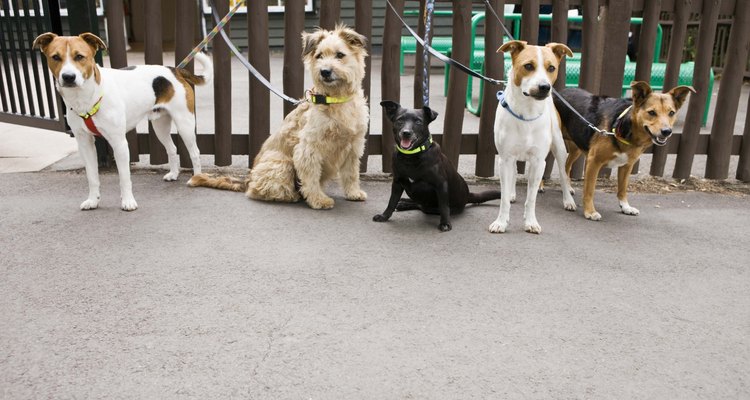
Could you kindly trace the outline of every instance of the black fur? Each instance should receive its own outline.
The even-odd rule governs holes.
[[[152,87],[154,91],[155,96],[158,100],[164,93],[172,87],[172,83],[169,80],[162,76],[159,76],[154,79],[152,83]]]
[[[449,160],[442,152],[437,142],[430,145],[430,133],[427,125],[437,117],[437,113],[427,107],[420,109],[404,109],[397,103],[390,101],[381,102],[387,116],[392,122],[395,140],[398,146],[404,136],[413,138],[410,150],[424,145],[430,148],[415,154],[404,154],[396,150],[393,159],[393,180],[389,204],[383,213],[373,216],[375,222],[386,222],[395,210],[401,211],[419,209],[427,214],[440,214],[440,223],[438,227],[441,231],[451,230],[450,215],[462,212],[467,203],[480,203],[500,198],[500,191],[487,191],[479,193],[471,193],[466,183]],[[405,190],[410,199],[400,199]]]
[[[610,131],[617,117],[628,107],[632,104],[632,99],[615,98],[611,97],[594,95],[582,89],[576,88],[567,88],[560,91],[560,95],[588,120],[599,128]],[[577,116],[555,96],[553,96],[555,106],[565,126],[570,137],[581,150],[588,151],[591,139],[596,132]],[[631,116],[629,112],[623,118],[618,129],[624,139],[628,140],[631,130]],[[611,137],[615,145],[619,147],[617,140]]]

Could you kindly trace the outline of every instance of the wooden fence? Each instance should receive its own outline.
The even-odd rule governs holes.
[[[689,177],[695,155],[707,155],[706,179],[728,179],[731,156],[739,156],[738,179],[750,182],[750,117],[746,122],[743,136],[733,134],[750,43],[750,0],[490,0],[491,8],[501,11],[506,4],[520,4],[522,8],[521,40],[536,44],[539,30],[539,5],[553,6],[552,41],[566,42],[568,30],[566,15],[569,8],[581,8],[583,17],[583,32],[580,86],[595,93],[620,97],[631,16],[638,14],[644,18],[640,33],[636,79],[649,81],[660,14],[665,11],[673,14],[664,89],[676,86],[686,38],[690,15],[700,14],[693,85],[698,92],[690,97],[683,131],[675,133],[667,146],[654,148],[650,174],[663,176],[668,154],[676,154],[673,177]],[[215,154],[215,165],[230,165],[232,155],[249,155],[251,161],[270,132],[270,95],[268,90],[255,80],[251,80],[248,96],[249,134],[231,134],[231,99],[232,81],[229,50],[218,38],[214,40],[213,56],[216,70],[214,81],[215,132],[197,134],[201,154]],[[497,101],[492,93],[484,96],[478,132],[463,132],[464,104],[468,76],[454,72],[450,76],[443,132],[434,134],[447,156],[456,164],[460,154],[476,154],[475,174],[484,177],[492,176],[494,171],[493,121]],[[286,0],[283,84],[284,92],[300,98],[303,93],[303,70],[299,34],[304,29],[304,1]],[[382,70],[372,71],[369,57],[363,89],[369,98],[373,73],[380,74],[382,98],[402,101],[398,77],[401,27],[397,17],[386,11],[382,53]],[[710,135],[701,133],[701,119],[709,88],[709,74],[719,15],[734,17]],[[247,15],[249,60],[267,78],[270,73],[268,18],[265,2],[249,1]],[[484,1],[452,1],[453,36],[453,57],[463,64],[469,64],[471,10],[487,11]],[[191,50],[196,34],[198,9],[195,1],[177,1],[175,59],[180,60]],[[105,4],[112,67],[125,67],[127,63],[122,26],[123,0],[108,0]],[[147,63],[162,64],[161,0],[144,1],[147,30],[144,56]],[[485,73],[493,77],[503,77],[503,63],[495,51],[501,45],[500,24],[493,18],[486,18]],[[390,171],[393,144],[390,122],[383,117],[383,131],[369,134],[365,156],[382,154],[383,171]],[[153,134],[131,132],[129,136],[133,160],[140,154],[149,154],[152,164],[166,163],[166,155]],[[357,0],[354,28],[369,38],[372,32],[372,0]],[[341,0],[320,0],[320,27],[331,29],[339,19]],[[420,107],[421,49],[417,49],[414,103]],[[423,1],[391,0],[401,14],[406,7],[422,9]],[[223,15],[228,9],[228,0],[216,0],[219,13]],[[178,139],[181,156],[188,154]],[[183,165],[190,166],[189,158],[182,156]],[[555,85],[563,87],[564,74]],[[498,90],[486,84],[485,91]],[[371,99],[375,106],[382,99]],[[750,103],[742,110],[750,112]],[[6,117],[0,112],[0,122]]]

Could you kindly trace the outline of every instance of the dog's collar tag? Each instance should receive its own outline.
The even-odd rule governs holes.
[[[618,130],[621,124],[623,119],[631,110],[633,106],[631,105],[624,110],[617,118],[614,123],[612,128],[612,132],[617,140],[622,143],[626,145],[632,145],[629,141],[622,137]]]
[[[503,91],[498,91],[496,96],[500,103],[502,107],[506,109],[511,115],[520,120],[527,122],[533,121],[541,117],[543,113],[533,118],[524,118],[523,116],[516,113],[511,109],[509,105],[505,99],[505,95]]]
[[[412,155],[426,150],[430,148],[433,142],[432,136],[429,137],[429,142],[428,144],[424,144],[416,148],[409,150],[404,149],[397,145],[397,149],[400,153],[408,155]]]
[[[313,92],[311,90],[306,91],[307,97],[310,102],[314,104],[326,105],[335,104],[339,104],[346,103],[352,99],[349,97],[333,97],[327,96],[323,94],[318,94]]]
[[[87,113],[79,114],[79,115],[83,120],[87,128],[91,131],[94,136],[102,136],[101,132],[98,130],[92,118],[95,114],[99,111],[103,97],[103,94],[94,105]]]

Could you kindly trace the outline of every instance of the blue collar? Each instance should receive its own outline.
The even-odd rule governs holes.
[[[525,118],[521,115],[518,114],[511,109],[509,105],[505,99],[505,95],[503,91],[497,91],[497,98],[499,101],[501,106],[507,110],[511,115],[520,120],[528,122],[533,121],[541,117],[543,113],[533,118],[529,119]]]

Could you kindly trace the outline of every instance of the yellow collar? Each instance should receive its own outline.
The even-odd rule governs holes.
[[[429,144],[424,144],[416,148],[410,150],[406,150],[397,145],[397,149],[400,153],[404,154],[409,155],[415,154],[426,150],[430,148],[433,141],[431,135],[429,138]]]
[[[345,103],[351,100],[351,97],[331,97],[324,94],[320,94],[314,93],[311,89],[306,91],[307,96],[307,100],[314,104],[328,105],[333,104],[340,104]]]
[[[615,138],[620,142],[626,145],[632,145],[629,141],[625,139],[618,133],[617,129],[620,125],[622,120],[631,110],[633,106],[632,105],[627,108],[618,116],[613,125],[612,129],[612,133],[614,133]]]
[[[85,120],[90,118],[98,112],[100,108],[102,99],[103,99],[103,95],[102,95],[88,112],[79,114],[79,116]]]

